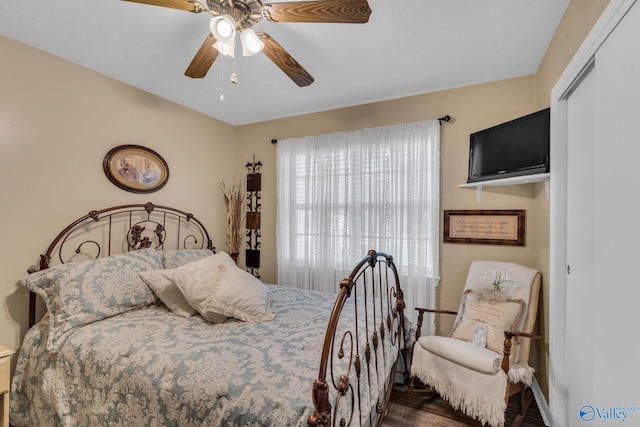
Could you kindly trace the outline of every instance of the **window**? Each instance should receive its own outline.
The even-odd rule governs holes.
[[[439,122],[429,121],[278,141],[278,206],[277,234],[278,280],[281,285],[337,292],[340,280],[349,274],[352,267],[371,249],[392,254],[399,272],[408,308],[418,305],[431,308],[438,279],[439,229]],[[406,310],[411,319],[413,310]]]

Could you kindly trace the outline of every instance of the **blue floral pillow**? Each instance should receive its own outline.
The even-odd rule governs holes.
[[[163,260],[164,269],[173,269],[189,263],[195,261],[199,260],[205,257],[213,255],[212,251],[208,249],[184,249],[182,250],[167,250],[159,251]]]
[[[25,286],[43,298],[48,310],[50,319],[47,351],[56,352],[64,340],[75,328],[128,311],[156,303],[156,299],[153,293],[139,276],[138,272],[162,269],[162,259],[155,249],[144,249],[93,260],[60,265],[28,275],[24,280]]]

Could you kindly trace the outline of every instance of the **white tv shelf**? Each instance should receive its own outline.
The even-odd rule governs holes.
[[[462,188],[476,188],[477,192],[477,197],[478,203],[481,203],[482,197],[482,187],[496,186],[517,185],[544,182],[545,184],[545,188],[547,199],[549,196],[549,186],[550,172],[530,175],[520,176],[505,178],[483,181],[471,183],[461,184],[457,187]]]

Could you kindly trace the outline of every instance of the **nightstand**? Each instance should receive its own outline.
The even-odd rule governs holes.
[[[9,401],[10,379],[10,375],[11,355],[15,352],[0,344],[0,427],[9,427]]]

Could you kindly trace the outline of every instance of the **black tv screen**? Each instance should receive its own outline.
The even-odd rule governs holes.
[[[542,110],[484,130],[474,133],[470,135],[469,167],[468,183],[518,176],[545,173],[549,172],[550,128],[549,124],[550,116],[550,108]]]

